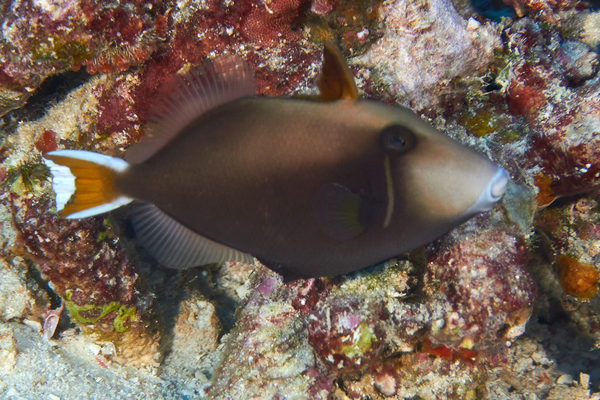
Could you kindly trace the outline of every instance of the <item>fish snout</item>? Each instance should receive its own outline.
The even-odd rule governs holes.
[[[491,197],[494,201],[494,203],[500,200],[506,191],[508,183],[510,177],[507,171],[501,168],[499,169],[490,183],[489,188],[489,192]]]
[[[490,210],[503,196],[506,190],[510,176],[506,170],[498,167],[496,172],[477,200],[474,205],[467,210],[466,214],[474,214]]]

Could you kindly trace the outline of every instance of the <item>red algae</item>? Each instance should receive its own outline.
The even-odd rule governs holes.
[[[35,146],[38,151],[45,153],[52,151],[57,150],[56,135],[54,131],[48,130],[44,130],[38,137],[35,143]]]
[[[600,278],[600,273],[591,265],[579,262],[575,258],[563,255],[559,255],[556,259],[561,271],[560,276],[560,281],[565,294],[577,296],[580,300],[588,300],[597,294],[598,290],[598,281]]]
[[[431,340],[427,336],[421,343],[421,351],[434,356],[443,358],[447,360],[453,360],[453,350],[444,345],[440,345],[436,346],[432,345]]]
[[[14,223],[19,231],[19,243],[25,256],[37,263],[41,272],[48,280],[53,291],[63,299],[72,320],[78,323],[81,329],[101,342],[112,341],[118,351],[112,357],[117,362],[138,366],[155,365],[159,334],[152,297],[143,287],[135,266],[125,257],[118,240],[109,224],[97,219],[90,219],[75,221],[57,218],[50,211],[50,202],[12,195],[10,205]]]
[[[299,40],[302,36],[294,25],[301,19],[311,3],[306,0],[272,0],[255,4],[250,12],[243,19],[241,23],[241,32],[249,41],[262,46],[269,47],[275,46],[280,40],[289,41]]]
[[[542,92],[533,88],[519,83],[513,80],[513,81],[508,89],[508,98],[507,98],[509,110],[513,115],[519,115],[528,117],[532,117],[538,111],[546,104],[546,99]]]
[[[559,22],[561,18],[558,12],[577,8],[582,2],[579,0],[503,0],[505,4],[513,7],[518,17],[522,17],[526,15],[534,16],[544,22],[554,24]]]
[[[422,352],[433,356],[442,358],[449,361],[459,361],[467,363],[472,363],[477,357],[479,353],[478,351],[465,348],[460,346],[455,349],[442,344],[434,345],[428,335],[420,343]]]
[[[385,334],[378,316],[384,313],[380,305],[366,302],[344,301],[344,299],[329,299],[326,303],[324,302],[316,306],[314,312],[309,316],[308,331],[308,340],[322,360],[328,365],[339,371],[363,370],[381,355],[385,338]]]

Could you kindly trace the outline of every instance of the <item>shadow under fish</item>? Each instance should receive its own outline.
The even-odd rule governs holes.
[[[326,44],[318,96],[265,98],[255,96],[253,70],[237,56],[219,56],[207,66],[177,76],[163,91],[153,111],[154,119],[142,140],[125,153],[127,161],[92,152],[76,150],[59,150],[43,155],[52,173],[57,206],[61,217],[83,218],[102,213],[134,201],[132,221],[138,239],[161,264],[175,269],[228,261],[252,263],[254,257],[278,272],[297,277],[317,277],[347,273],[378,263],[431,241],[480,212],[491,209],[505,192],[509,174],[486,158],[436,130],[410,110],[358,98],[354,78],[336,47]]]

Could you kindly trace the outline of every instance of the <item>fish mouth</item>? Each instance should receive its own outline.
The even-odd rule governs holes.
[[[501,168],[499,169],[490,183],[489,188],[489,192],[492,198],[496,202],[500,200],[506,191],[508,183],[510,177],[507,171]]]
[[[473,206],[470,207],[464,214],[473,215],[477,213],[490,210],[503,196],[506,190],[510,176],[507,171],[499,167],[497,171]]]

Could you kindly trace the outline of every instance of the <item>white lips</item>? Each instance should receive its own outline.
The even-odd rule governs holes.
[[[498,200],[502,197],[506,190],[509,178],[508,172],[500,168],[494,177],[491,182],[490,187],[490,193],[492,197]]]
[[[465,213],[465,215],[472,215],[489,210],[500,200],[505,193],[509,178],[508,172],[499,167],[496,173],[473,206],[470,207]]]

